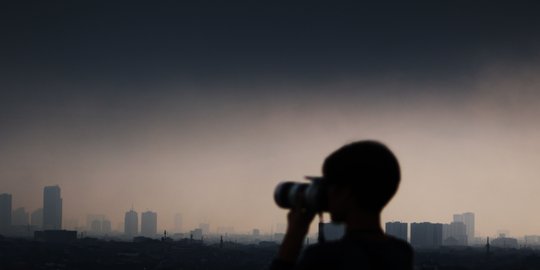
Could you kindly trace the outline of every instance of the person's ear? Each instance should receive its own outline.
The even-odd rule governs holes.
[[[355,198],[351,190],[351,189],[344,187],[337,187],[334,191],[334,200],[341,205],[349,205],[354,202]]]

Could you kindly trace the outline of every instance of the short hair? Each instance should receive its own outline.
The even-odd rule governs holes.
[[[381,212],[384,207],[394,195],[398,188],[400,180],[400,167],[397,159],[390,149],[383,144],[376,141],[367,140],[354,142],[341,147],[326,158],[323,165],[323,180],[329,184],[334,184],[351,188],[361,208],[373,212]]]

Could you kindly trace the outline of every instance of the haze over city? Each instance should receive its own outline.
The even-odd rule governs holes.
[[[118,3],[103,10],[91,5],[58,8],[44,3],[40,10],[21,6],[18,13],[2,16],[9,23],[1,29],[6,39],[1,53],[0,136],[0,192],[13,194],[13,208],[24,207],[30,211],[41,207],[43,186],[58,185],[62,188],[64,221],[75,218],[83,225],[88,214],[106,214],[116,229],[132,206],[140,212],[150,210],[158,213],[158,229],[171,229],[175,213],[181,213],[186,231],[208,222],[213,227],[232,226],[240,233],[257,228],[267,232],[280,223],[285,223],[285,211],[278,208],[271,198],[275,185],[284,180],[302,180],[305,175],[320,175],[323,158],[345,143],[361,139],[377,139],[387,144],[398,156],[402,170],[402,186],[383,213],[383,220],[450,222],[454,213],[475,212],[477,235],[489,236],[504,228],[512,235],[540,234],[540,219],[530,213],[539,204],[540,126],[540,99],[538,18],[525,7],[490,6],[493,16],[480,16],[473,11],[463,14],[458,25],[449,18],[460,10],[433,10],[437,18],[426,26],[424,12],[392,10],[397,16],[381,19],[378,15],[350,16],[354,23],[371,25],[370,31],[356,36],[349,22],[331,14],[320,17],[321,7],[306,9],[300,5],[287,9],[274,5],[254,16],[245,10],[224,6],[183,6],[169,3],[147,8],[141,4],[125,10]],[[203,17],[182,17],[173,11],[186,9]],[[387,35],[383,42],[373,41],[384,30]],[[325,28],[328,24],[343,31],[336,33]],[[279,23],[284,21],[298,25],[291,28]],[[504,9],[510,16],[499,16]]]

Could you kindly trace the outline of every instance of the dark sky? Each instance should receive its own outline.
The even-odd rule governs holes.
[[[540,4],[535,1],[515,1],[511,3],[500,1],[383,1],[377,4],[360,1],[159,1],[23,1],[12,4],[2,4],[0,34],[2,38],[0,54],[1,104],[4,112],[0,121],[30,113],[19,110],[21,106],[50,108],[85,100],[97,100],[106,107],[127,101],[127,103],[167,98],[171,95],[194,94],[203,99],[223,95],[251,99],[266,95],[272,97],[286,95],[332,95],[336,90],[314,90],[321,84],[347,79],[382,81],[391,78],[414,84],[446,83],[469,84],[486,66],[494,65],[521,66],[535,65],[539,61],[540,33]],[[368,95],[385,95],[411,96],[424,95],[420,87],[403,88],[394,93],[379,93],[368,89],[342,91],[364,92]],[[270,84],[300,84],[299,90],[260,90],[256,86]],[[179,83],[190,85],[194,90],[156,90],[156,84]],[[455,87],[452,91],[438,94],[445,96],[468,98],[467,87]],[[231,86],[225,92],[223,85]]]
[[[377,5],[359,1],[295,1],[291,2],[271,1],[79,1],[31,1],[13,6],[6,4],[2,7],[2,73],[7,81],[15,83],[54,80],[67,80],[86,83],[101,81],[139,84],[143,82],[185,77],[200,81],[209,79],[288,78],[311,81],[315,78],[339,76],[381,76],[397,73],[415,80],[466,76],[494,58],[515,61],[530,61],[532,56],[537,57],[540,25],[538,15],[540,4],[534,1],[501,2],[497,1],[406,1],[383,1]]]
[[[66,202],[80,200],[76,208],[66,209],[67,216],[82,219],[86,213],[104,213],[117,221],[131,204],[154,209],[168,218],[175,212],[185,213],[187,220],[222,222],[242,226],[221,216],[213,203],[229,203],[232,210],[250,199],[250,208],[242,210],[255,218],[262,208],[269,213],[264,221],[248,220],[246,227],[267,224],[284,217],[266,196],[279,179],[317,173],[323,156],[348,140],[379,137],[399,149],[410,176],[399,200],[407,207],[390,209],[392,217],[410,221],[448,216],[454,212],[481,211],[502,223],[491,201],[481,206],[468,208],[461,202],[475,202],[486,183],[479,180],[490,166],[501,168],[510,163],[492,158],[516,157],[507,179],[501,171],[489,173],[501,185],[492,190],[505,193],[514,172],[531,181],[537,176],[531,169],[538,156],[535,139],[540,131],[532,122],[539,116],[538,74],[540,55],[540,3],[536,1],[384,1],[375,4],[355,1],[19,1],[0,5],[0,192],[9,192],[21,200],[14,203],[32,209],[38,207],[41,186],[59,183],[65,192]],[[422,208],[426,201],[417,198],[421,188],[443,186],[453,191],[454,164],[461,164],[463,183],[474,182],[462,198],[449,193],[432,193],[429,198],[444,198],[445,212]],[[459,150],[476,152],[465,155],[485,161],[478,168],[463,161]],[[158,196],[144,196],[146,191],[160,192],[159,186],[175,184],[174,179],[182,179],[179,185]],[[214,189],[221,177],[227,183],[222,191],[233,195],[221,195]],[[190,197],[185,184],[208,196]],[[447,173],[434,183],[427,181],[442,172]],[[512,198],[529,198],[518,189]],[[532,227],[518,227],[517,231],[530,233]],[[490,233],[499,225],[484,226]],[[439,158],[425,159],[428,152]],[[196,207],[184,205],[200,200]],[[213,170],[202,165],[211,161]],[[105,184],[109,192],[98,189]],[[241,217],[242,211],[230,215]]]

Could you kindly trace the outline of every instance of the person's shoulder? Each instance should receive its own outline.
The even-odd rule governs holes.
[[[381,236],[383,237],[354,237],[342,239],[334,242],[326,242],[309,246],[304,250],[302,258],[302,269],[348,269],[352,267],[360,269],[370,269],[374,268],[381,269],[412,269],[413,251],[410,245],[405,241],[392,237]]]
[[[316,256],[321,255],[329,256],[328,255],[333,253],[337,253],[344,248],[343,242],[341,241],[334,241],[332,242],[318,243],[307,246],[304,251],[304,254]]]
[[[307,247],[304,252],[310,254],[330,254],[334,252],[339,253],[346,249],[350,248],[350,246],[355,246],[358,244],[374,247],[380,247],[386,249],[400,250],[412,254],[413,250],[409,243],[400,239],[390,236],[386,236],[376,239],[355,239],[351,241],[347,239],[340,239],[342,240],[314,244]]]
[[[394,263],[397,265],[407,266],[407,269],[412,269],[412,266],[414,258],[414,251],[411,245],[407,242],[401,239],[396,238],[391,236],[386,236],[386,245],[384,245],[384,253],[385,253],[384,257],[392,259],[393,263],[389,263],[392,265]]]
[[[340,259],[345,250],[347,250],[342,241],[331,242],[319,243],[308,246],[305,248],[299,261],[298,269],[340,269],[341,261]]]

